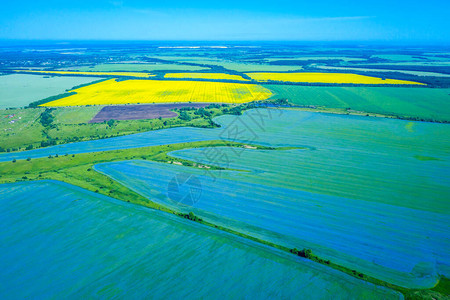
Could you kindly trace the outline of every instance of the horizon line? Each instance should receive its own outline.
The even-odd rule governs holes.
[[[450,46],[450,41],[432,40],[372,40],[355,40],[351,39],[347,40],[264,40],[232,39],[228,40],[222,39],[166,39],[132,39],[128,40],[124,39],[38,39],[6,38],[0,38],[0,42],[37,42],[60,43],[109,43],[283,43],[326,44],[358,44],[358,46],[363,46],[366,44],[371,45],[375,44],[390,45],[424,46],[434,46],[445,47]]]

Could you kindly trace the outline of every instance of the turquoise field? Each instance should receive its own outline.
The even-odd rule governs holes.
[[[230,148],[206,148],[178,151],[170,155],[206,164],[217,165],[243,171],[212,171],[158,163],[135,161],[99,164],[95,168],[154,201],[179,210],[192,211],[206,219],[282,245],[299,248],[310,248],[320,256],[375,277],[406,287],[432,287],[440,275],[450,276],[449,214],[450,182],[449,170],[450,148],[449,125],[391,119],[304,112],[294,110],[258,109],[247,111],[241,116],[223,116],[213,119],[223,127],[215,129],[174,128],[103,140],[77,143],[17,153],[2,154],[0,160],[8,160],[68,153],[78,153],[166,144],[197,140],[214,140],[221,139],[276,147],[289,146],[297,149],[270,151]],[[196,175],[202,184],[201,196],[194,206],[182,206],[168,197],[170,183],[178,174]]]
[[[53,77],[33,75],[19,74],[8,75],[0,76],[0,109],[3,109],[12,107],[16,108],[26,106],[32,102],[37,101],[52,96],[64,93],[76,85],[89,83],[100,79],[97,77],[68,77],[70,76]]]
[[[435,284],[439,274],[449,274],[450,259],[449,222],[450,207],[447,200],[450,196],[448,167],[450,150],[447,131],[448,125],[373,118],[330,115],[281,110],[281,115],[273,115],[262,127],[254,126],[241,137],[241,141],[253,139],[259,143],[275,146],[298,146],[306,149],[275,151],[260,151],[231,148],[182,150],[171,154],[177,157],[246,171],[241,172],[197,170],[180,166],[137,161],[101,164],[94,167],[148,198],[179,210],[184,209],[168,198],[169,183],[178,173],[198,176],[202,186],[202,195],[197,204],[185,208],[210,220],[289,247],[309,247],[324,257],[384,280],[408,287],[429,287]],[[257,118],[254,110],[239,118],[224,116],[215,120],[230,130],[239,121],[238,132],[244,132]],[[213,156],[221,158],[214,161]]]
[[[450,257],[444,250],[450,247],[448,239],[448,214],[440,214],[390,205],[283,188],[278,188],[262,183],[268,170],[252,171],[253,177],[235,172],[225,172],[218,178],[211,177],[201,171],[193,172],[189,168],[158,163],[139,161],[99,164],[94,169],[109,176],[152,200],[177,210],[187,212],[191,211],[209,221],[266,240],[292,248],[309,248],[322,257],[367,274],[402,286],[414,288],[431,287],[435,285],[438,279],[438,274],[449,274]],[[180,202],[178,196],[173,196],[171,186],[173,178],[185,177],[200,182],[201,195],[193,201],[187,199]],[[189,195],[189,191],[181,190],[180,198]],[[260,178],[261,184],[252,183]],[[216,171],[213,176],[219,176]]]
[[[157,63],[153,64],[137,63],[112,63],[110,64],[102,64],[96,65],[92,67],[85,66],[77,67],[72,67],[71,70],[76,70],[88,72],[90,71],[94,72],[101,72],[124,71],[132,71],[137,72],[150,71],[173,70],[184,71],[182,70],[192,71],[207,70],[210,68],[196,66],[176,64],[171,64]]]
[[[160,59],[174,62],[187,63],[192,63],[213,66],[217,66],[222,67],[229,70],[240,72],[247,72],[251,71],[255,72],[259,71],[260,72],[281,72],[301,70],[302,66],[295,65],[287,66],[272,65],[259,62],[260,63],[230,61],[230,60],[214,58],[209,57],[205,56],[201,57],[197,56],[188,57],[184,56],[154,56]]]
[[[0,275],[0,298],[5,299],[20,299],[97,298],[101,299],[140,298],[198,298],[221,299],[227,298],[274,299],[303,299],[312,295],[317,299],[399,299],[402,295],[354,278],[304,259],[261,246],[249,241],[168,214],[122,203],[70,185],[52,181],[42,181],[0,185],[2,226],[9,229],[0,232],[0,263],[3,269]]]
[[[349,71],[347,70],[353,71],[374,72],[395,73],[401,73],[414,75],[421,76],[425,76],[446,77],[450,77],[450,74],[439,73],[433,72],[413,71],[403,70],[399,70],[391,69],[393,70],[385,69],[375,69],[365,68],[349,67],[345,67],[323,66],[316,66],[314,67],[319,69],[334,70],[344,70]]]
[[[292,104],[304,106],[313,106],[337,109],[349,109],[356,111],[389,115],[405,118],[416,118],[430,120],[450,122],[450,88],[422,88],[386,87],[319,87],[287,85],[265,85],[265,87],[271,90],[274,94],[273,99],[288,99]]]

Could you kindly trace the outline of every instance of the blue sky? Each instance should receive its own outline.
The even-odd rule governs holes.
[[[423,1],[383,0],[374,1],[324,0],[311,1],[263,0],[256,1],[234,0],[211,1],[188,0],[155,1],[131,0],[81,0],[77,1],[51,0],[47,1],[33,0],[15,0],[2,3],[0,13],[0,39],[85,40],[271,40],[312,41],[370,41],[450,43],[450,1],[434,0]]]

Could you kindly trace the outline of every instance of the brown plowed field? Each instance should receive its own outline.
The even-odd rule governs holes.
[[[176,113],[170,110],[175,108],[192,107],[198,108],[205,107],[209,105],[209,103],[178,103],[174,104],[161,104],[139,105],[106,106],[93,118],[88,123],[100,123],[111,119],[118,120],[128,120],[149,119],[153,119],[161,117],[166,118],[176,117],[178,115]]]

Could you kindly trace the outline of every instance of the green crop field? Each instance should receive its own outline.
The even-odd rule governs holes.
[[[82,107],[63,107],[53,108],[50,112],[53,121],[43,127],[41,116],[46,108],[34,108],[20,109],[0,110],[0,152],[24,150],[28,147],[32,149],[71,142],[92,140],[125,135],[159,129],[184,126],[203,127],[211,127],[209,117],[205,116],[196,115],[194,110],[187,112],[188,118],[182,119],[178,117],[161,119],[137,120],[128,120],[114,121],[113,125],[109,125],[104,123],[87,123],[105,106],[86,106]],[[207,109],[211,117],[223,114],[227,107],[211,108]]]
[[[412,88],[388,87],[314,87],[287,85],[265,85],[265,87],[271,90],[274,94],[273,99],[287,99],[292,103],[296,105],[307,106],[313,106],[340,109],[349,109],[364,112],[375,113],[403,117],[422,118],[427,120],[446,121],[450,121],[450,89]]]
[[[104,106],[87,106],[85,107],[66,107],[63,109],[56,109],[53,114],[57,123],[66,124],[75,124],[86,123],[90,121]]]
[[[0,148],[6,149],[23,146],[26,140],[26,144],[32,144],[37,143],[43,140],[42,131],[45,128],[37,121],[39,117],[44,110],[43,108],[37,108],[35,109],[20,109],[0,110]]]

